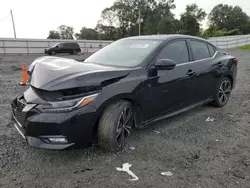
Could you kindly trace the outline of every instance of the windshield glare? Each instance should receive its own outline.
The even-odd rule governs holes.
[[[60,44],[61,43],[59,43],[55,44],[53,47],[52,45],[53,48]]]
[[[138,65],[145,59],[147,55],[155,49],[161,42],[160,40],[140,40],[126,39],[124,40],[120,40],[113,43],[100,50],[85,60],[84,62],[90,63],[94,63],[103,65],[112,66],[133,67],[137,66]]]

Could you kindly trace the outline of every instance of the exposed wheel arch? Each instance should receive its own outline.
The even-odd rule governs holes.
[[[120,100],[113,103],[106,108],[101,116],[98,124],[97,135],[98,144],[102,149],[106,149],[112,151],[119,151],[123,149],[126,144],[128,139],[131,134],[133,127],[133,104],[130,102],[126,100]]]
[[[228,77],[230,79],[232,86],[234,83],[234,81],[232,76],[231,75],[228,75],[224,77]]]
[[[136,127],[140,127],[142,123],[143,117],[141,109],[142,109],[140,104],[135,101],[135,100],[129,95],[124,94],[122,95],[115,96],[111,98],[103,104],[99,108],[97,111],[97,116],[95,124],[93,131],[93,136],[96,137],[97,135],[98,124],[100,120],[100,118],[105,110],[107,108],[114,103],[115,103],[122,100],[130,102],[133,106],[136,111],[135,114],[135,122],[134,126]]]

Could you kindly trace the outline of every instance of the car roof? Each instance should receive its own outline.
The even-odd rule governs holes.
[[[77,44],[79,43],[73,42],[61,42],[58,44]]]
[[[135,36],[124,38],[126,41],[126,39],[143,40],[156,40],[169,41],[175,39],[194,39],[203,41],[208,43],[212,45],[213,46],[215,46],[208,41],[202,38],[188,35],[175,34],[163,35],[165,34],[160,34],[158,35],[147,35]]]
[[[124,38],[127,39],[146,39],[151,40],[149,39],[158,40],[163,40],[182,38],[189,38],[202,39],[197,37],[187,35],[175,34],[166,35],[164,34],[160,34],[158,35],[147,35],[135,36]]]

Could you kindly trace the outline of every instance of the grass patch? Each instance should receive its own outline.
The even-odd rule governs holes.
[[[250,50],[250,45],[244,45],[246,46],[236,47],[232,49],[239,50]]]

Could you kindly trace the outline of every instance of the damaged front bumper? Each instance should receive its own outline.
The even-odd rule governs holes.
[[[26,104],[24,97],[21,97],[14,100],[11,105],[11,112],[15,127],[19,133],[27,142],[30,146],[39,148],[50,149],[54,149],[58,150],[67,148],[73,145],[78,144],[86,146],[90,144],[93,140],[92,136],[94,124],[91,122],[94,122],[94,110],[90,108],[85,108],[89,113],[84,112],[76,111],[65,113],[43,113],[36,109],[36,104]]]
[[[73,145],[74,145],[74,143],[66,144],[51,143],[47,143],[42,140],[42,137],[38,138],[30,136],[25,136],[25,131],[22,127],[22,126],[19,122],[15,117],[13,113],[12,112],[13,117],[12,115],[14,121],[14,125],[16,129],[19,133],[27,142],[30,146],[39,148],[48,149],[58,149],[58,150],[67,148]],[[51,136],[51,138],[54,138],[56,136]],[[58,136],[61,137],[63,136]]]

